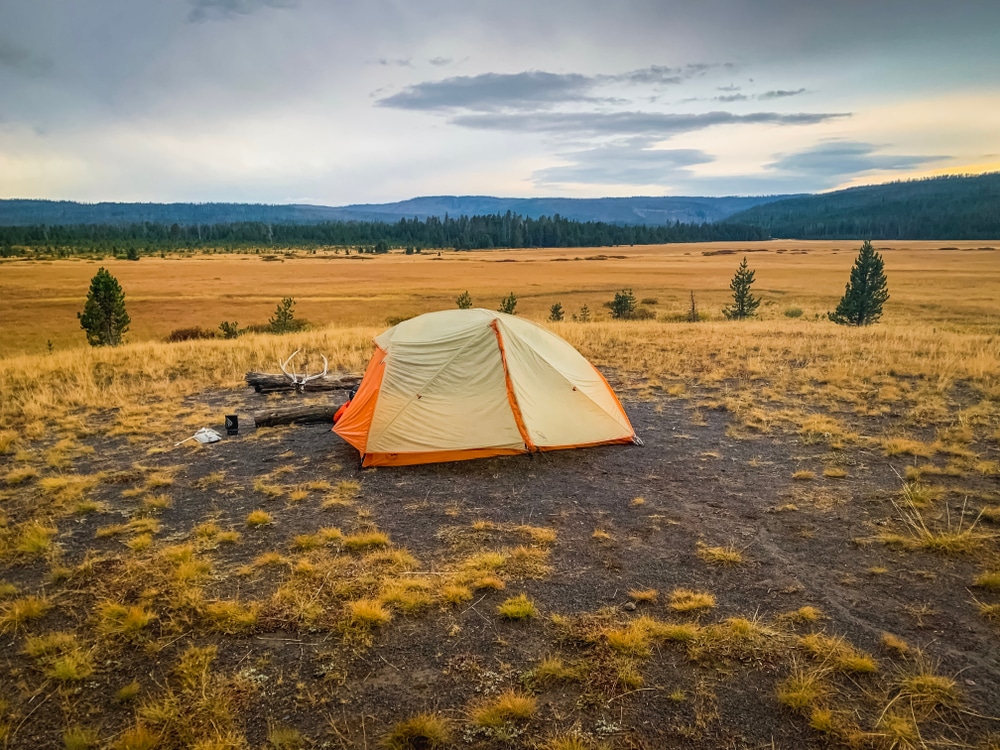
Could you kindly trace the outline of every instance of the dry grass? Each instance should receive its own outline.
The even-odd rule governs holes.
[[[431,750],[448,747],[452,740],[453,733],[452,722],[447,718],[435,713],[421,713],[397,723],[381,741],[381,746],[388,750]]]
[[[671,609],[678,612],[694,612],[715,607],[715,599],[713,595],[705,592],[698,592],[682,588],[678,588],[671,593],[668,604]]]
[[[473,707],[470,713],[471,720],[476,726],[497,730],[509,723],[518,722],[525,722],[531,719],[537,708],[537,700],[532,696],[509,690],[492,699],[484,701]]]
[[[712,547],[699,543],[697,547],[697,556],[708,563],[718,565],[737,565],[743,563],[743,556],[741,551],[732,545]]]
[[[839,672],[856,674],[876,672],[878,668],[874,659],[869,655],[857,650],[841,637],[832,637],[819,633],[812,633],[798,638],[798,646],[822,665]]]
[[[979,517],[966,527],[964,523],[964,509],[957,522],[952,521],[949,508],[945,507],[944,527],[940,529],[933,528],[926,522],[921,510],[904,496],[903,503],[892,501],[903,520],[906,533],[883,532],[878,535],[879,541],[912,550],[922,550],[947,555],[970,554],[981,548],[984,543],[994,538],[995,534],[977,529]]]
[[[538,611],[536,606],[532,600],[528,598],[526,594],[522,593],[514,597],[508,598],[497,607],[497,612],[502,618],[510,620],[521,620],[530,619],[538,616]]]

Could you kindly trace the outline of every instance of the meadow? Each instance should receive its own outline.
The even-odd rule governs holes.
[[[857,330],[825,321],[844,288],[857,247],[845,242],[771,243],[345,257],[341,255],[202,256],[103,262],[121,281],[133,323],[128,345],[113,349],[86,348],[74,317],[99,261],[8,262],[0,267],[0,495],[1,737],[7,747],[138,748],[705,748],[1000,748],[1000,253],[981,243],[881,243],[891,296],[881,323]],[[360,372],[385,321],[450,306],[465,289],[485,308],[513,290],[520,314],[543,323],[555,301],[564,305],[567,321],[548,324],[606,372],[645,444],[399,469],[359,470],[357,456],[323,425],[252,429],[208,447],[179,442],[204,425],[222,431],[222,415],[302,400],[301,395],[256,395],[240,382],[248,369],[277,371],[277,361],[300,347],[314,367],[322,353],[339,372]],[[163,344],[170,330],[221,322],[264,323],[284,295],[313,326],[296,334]],[[722,321],[730,277],[746,252],[763,303],[758,321]],[[650,321],[612,321],[602,304],[627,287],[654,313]],[[685,322],[693,290],[702,320]],[[586,304],[591,322],[571,320]]]

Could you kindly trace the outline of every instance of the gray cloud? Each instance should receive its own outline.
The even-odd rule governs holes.
[[[423,82],[406,88],[396,94],[378,100],[379,106],[408,110],[437,111],[455,109],[494,111],[501,109],[525,109],[572,101],[613,103],[620,100],[609,100],[591,96],[593,90],[602,86],[617,84],[635,85],[676,85],[714,69],[732,67],[731,63],[699,63],[678,67],[655,65],[618,74],[605,74],[593,76],[572,73],[563,74],[540,71],[528,71],[512,74],[488,73],[472,76],[459,76],[436,81]]]
[[[53,63],[49,58],[38,55],[31,51],[6,40],[0,40],[0,67],[5,67],[22,74],[34,77],[45,75],[53,69]]]
[[[741,90],[741,86],[731,85],[721,86],[716,88],[716,90],[724,92],[737,92]]]
[[[482,75],[453,77],[439,81],[422,83],[409,87],[398,93],[376,101],[379,106],[401,109],[431,111],[435,110],[468,109],[490,111],[500,108],[533,108],[561,102],[588,100],[587,93],[594,87],[594,79],[580,74],[556,74],[539,71],[529,71],[516,74],[487,73]]]
[[[428,59],[428,63],[432,65],[437,67],[441,67],[449,65],[453,62],[452,58],[447,58],[438,56],[433,58]]]
[[[681,172],[687,174],[686,167],[714,161],[713,157],[698,149],[657,150],[648,148],[648,139],[634,139],[628,142],[617,144],[607,144],[594,148],[559,155],[571,163],[536,171],[533,175],[533,182],[538,186],[555,186],[567,184],[640,185],[663,184]]]
[[[187,17],[188,22],[197,23],[212,20],[222,20],[249,15],[266,7],[277,8],[294,8],[298,0],[189,0],[192,7]]]
[[[801,88],[794,90],[771,90],[758,95],[756,98],[763,100],[770,100],[795,96],[802,94],[806,92],[806,88]]]
[[[692,132],[719,125],[750,124],[802,125],[819,123],[838,118],[849,117],[851,113],[800,113],[784,114],[772,112],[760,112],[741,115],[729,112],[716,111],[699,114],[671,114],[644,112],[587,113],[545,113],[473,114],[456,116],[449,122],[464,127],[482,130],[571,134],[579,136],[640,135],[663,138],[684,132]]]
[[[811,148],[785,155],[766,165],[768,169],[801,175],[833,178],[875,170],[911,170],[938,161],[944,160],[951,157],[928,155],[924,156],[879,154],[877,146],[862,141],[825,141]]]
[[[412,67],[411,60],[407,58],[379,58],[378,64],[385,67]]]
[[[725,103],[729,103],[748,100],[749,97],[745,95],[737,93],[738,94],[730,94],[717,96],[713,97],[713,100]]]

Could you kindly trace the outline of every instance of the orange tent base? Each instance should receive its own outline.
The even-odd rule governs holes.
[[[511,449],[471,449],[463,450],[403,453],[378,453],[364,454],[362,462],[363,467],[405,466],[430,463],[462,461],[499,456],[519,455],[528,454],[532,451]],[[536,452],[585,448],[613,444],[631,444],[635,441],[631,437],[610,441],[577,445],[555,446],[540,447]]]

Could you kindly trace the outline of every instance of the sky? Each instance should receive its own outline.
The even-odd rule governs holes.
[[[819,191],[930,175],[1000,170],[1000,0],[503,0],[0,0],[0,198],[42,198],[88,201],[217,201],[338,205],[395,201],[423,195],[568,196],[752,195]]]

